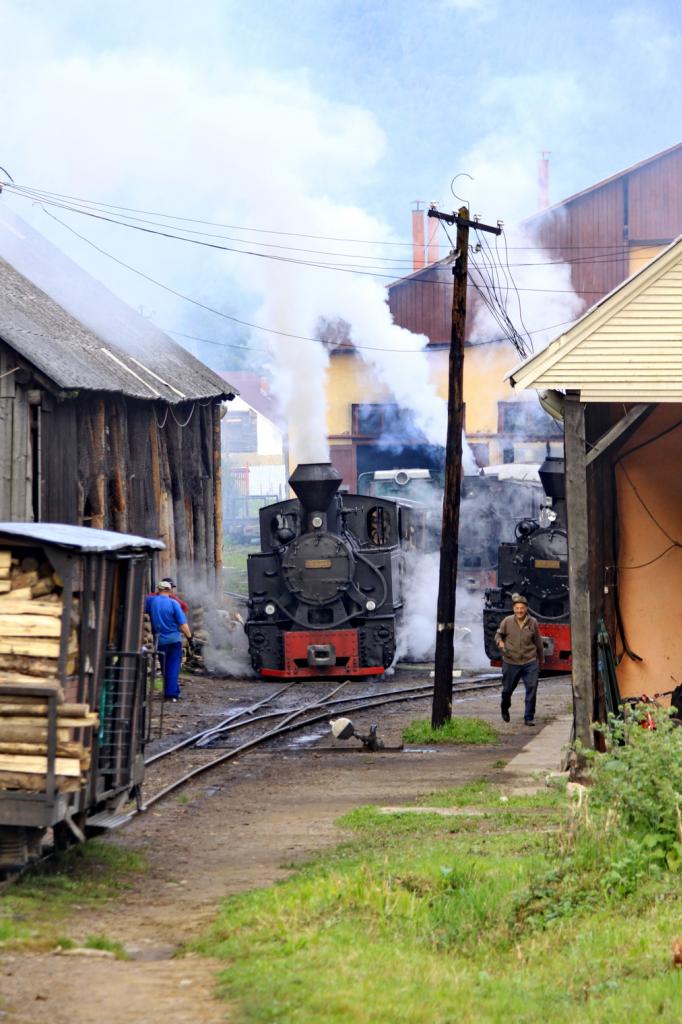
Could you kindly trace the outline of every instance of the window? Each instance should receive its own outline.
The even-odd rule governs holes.
[[[401,409],[395,402],[385,404],[353,404],[352,409],[352,433],[356,436],[375,439],[382,438],[395,441],[403,445],[426,443],[426,439],[422,432],[415,426],[413,414],[409,410]]]

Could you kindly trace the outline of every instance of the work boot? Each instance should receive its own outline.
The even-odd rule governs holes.
[[[503,721],[507,723],[510,722],[510,716],[509,711],[503,708],[501,708],[501,716]]]

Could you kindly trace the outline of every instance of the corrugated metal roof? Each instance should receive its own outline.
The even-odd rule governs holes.
[[[577,391],[585,402],[682,402],[682,235],[649,263],[590,309],[567,331],[538,354],[510,373],[511,383],[518,387],[549,388]]]
[[[0,207],[0,337],[62,390],[116,391],[135,398],[177,402],[235,394],[237,390],[107,289],[5,206]]]
[[[83,551],[99,551],[131,549],[162,549],[166,546],[158,540],[86,527],[55,523],[28,523],[0,522],[0,544],[7,537],[16,537],[37,542],[41,544],[55,544]]]

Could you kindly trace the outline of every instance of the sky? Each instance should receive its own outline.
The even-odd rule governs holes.
[[[124,0],[96,4],[89,0],[0,0],[0,163],[19,184],[111,204],[271,231],[300,233],[301,238],[222,229],[218,244],[260,252],[259,256],[211,250],[170,239],[154,238],[62,209],[40,206],[5,192],[0,198],[161,327],[209,340],[183,340],[216,367],[230,366],[238,346],[251,339],[251,367],[266,359],[265,335],[191,304],[111,259],[115,258],[222,313],[308,337],[318,316],[348,316],[359,300],[344,283],[349,273],[277,263],[263,254],[293,257],[293,245],[316,252],[296,255],[297,259],[375,266],[377,286],[409,270],[409,232],[411,203],[418,199],[452,209],[451,180],[461,173],[454,187],[486,221],[511,223],[535,211],[539,151],[550,151],[550,199],[558,200],[682,140],[676,112],[682,107],[682,17],[676,1],[555,0],[218,0]],[[263,239],[288,248],[264,248]]]

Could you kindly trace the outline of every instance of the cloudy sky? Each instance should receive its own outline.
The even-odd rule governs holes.
[[[459,185],[485,219],[511,222],[535,210],[537,153],[551,151],[551,197],[555,201],[681,140],[677,114],[682,102],[682,19],[677,1],[569,0],[199,0],[102,0],[0,0],[0,163],[18,183],[77,197],[266,231],[301,232],[301,239],[222,229],[221,245],[298,259],[374,266],[377,284],[408,269],[409,250],[395,244],[408,238],[410,206],[415,199],[454,204],[448,188],[453,175],[466,171],[476,180]],[[174,240],[157,239],[51,207],[53,214],[108,253],[201,302],[248,320],[260,315],[294,333],[309,334],[318,315],[343,315],[359,299],[350,295],[334,309],[334,289],[348,271],[322,271],[240,253],[211,251]],[[181,300],[103,255],[33,204],[5,193],[2,200],[162,326],[239,345],[249,330]],[[317,292],[318,302],[298,295],[300,290]]]

